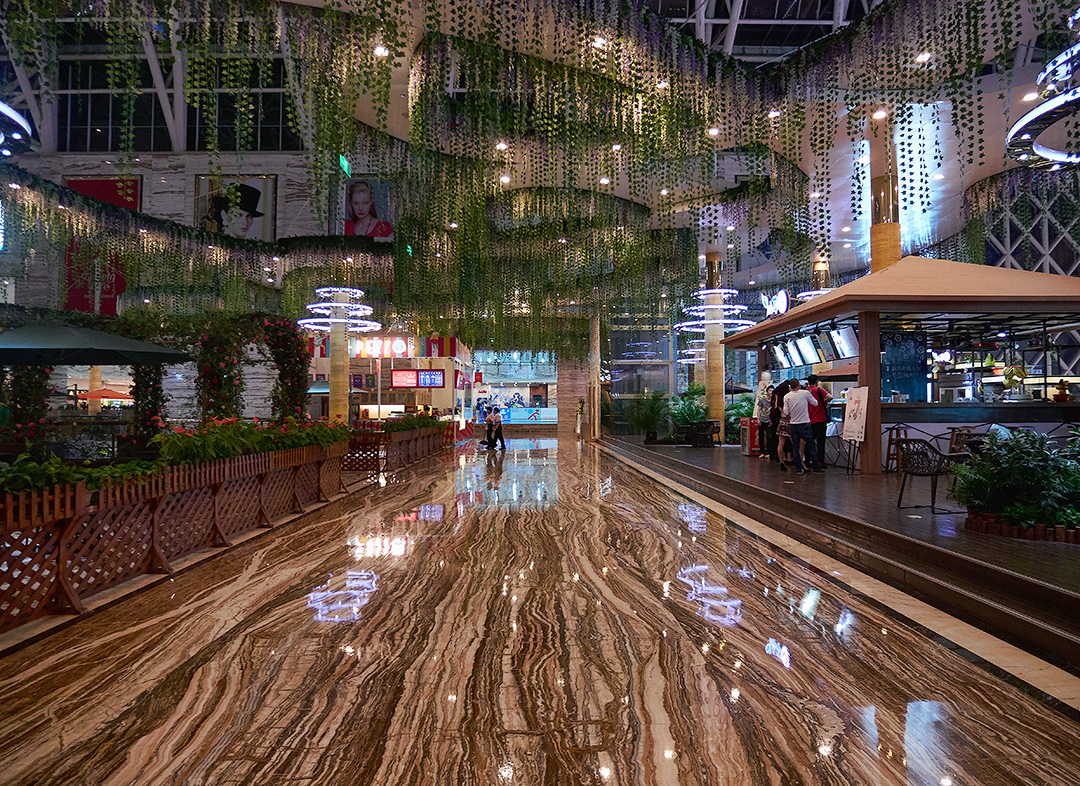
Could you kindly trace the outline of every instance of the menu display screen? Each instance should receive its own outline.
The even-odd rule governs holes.
[[[810,364],[809,361],[804,358],[796,341],[792,340],[787,342],[786,346],[790,357],[794,365],[798,366]]]
[[[787,355],[782,345],[774,344],[771,348],[778,364],[779,364],[782,369],[787,369],[791,368],[792,364]]]
[[[826,361],[834,361],[839,358],[827,331],[821,333],[817,334],[817,341],[821,351]]]
[[[418,387],[417,371],[412,369],[406,369],[400,370],[396,369],[391,371],[391,386],[394,388],[414,388]]]
[[[849,326],[830,331],[830,336],[840,358],[848,358],[857,356],[859,353],[858,341],[854,329]]]
[[[796,340],[805,363],[815,364],[821,362],[821,358],[812,337],[808,336],[804,336]]]
[[[417,371],[417,386],[420,388],[439,388],[444,387],[444,370],[440,369],[433,369],[431,370],[421,370]]]

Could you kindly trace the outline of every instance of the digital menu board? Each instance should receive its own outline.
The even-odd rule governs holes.
[[[854,330],[849,325],[838,329],[830,331],[830,336],[840,358],[848,358],[857,356],[859,353],[858,341]]]
[[[416,372],[417,376],[417,387],[422,388],[439,388],[444,387],[444,369],[432,369],[430,370],[420,370]]]
[[[781,369],[787,369],[791,368],[792,364],[788,357],[782,345],[778,344],[771,345],[771,348],[775,358]]]
[[[391,370],[391,387],[396,388],[414,388],[418,387],[418,374],[417,370],[411,369]]]
[[[786,347],[790,358],[795,366],[809,365],[809,361],[803,357],[799,347],[795,340],[791,340],[786,343]]]
[[[821,356],[811,336],[803,336],[796,340],[804,361],[804,362],[811,364],[821,363]]]

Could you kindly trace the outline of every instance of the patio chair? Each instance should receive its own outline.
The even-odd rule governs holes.
[[[898,439],[897,445],[903,475],[897,505],[898,509],[902,507],[902,501],[907,481],[909,476],[925,476],[931,478],[931,512],[936,514],[936,498],[938,478],[949,473],[954,465],[970,458],[971,454],[964,452],[942,453],[928,441],[923,439]]]

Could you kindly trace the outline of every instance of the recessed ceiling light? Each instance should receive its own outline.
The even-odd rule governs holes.
[[[735,226],[733,225],[728,225],[725,229],[729,232],[735,231]]]
[[[601,185],[606,185],[610,184],[610,180],[609,178],[605,176],[606,177],[601,177],[599,181]]]
[[[1020,138],[1023,140],[1028,140],[1032,137],[1030,133],[1024,133],[1026,134],[1022,134]]]
[[[706,259],[706,255],[704,254],[699,254],[698,257],[699,261],[705,261]]]
[[[9,187],[16,190],[20,189],[22,187],[18,184],[13,182],[9,183]]]
[[[6,157],[7,156],[11,156],[12,154],[10,150],[6,148],[2,148],[4,149],[0,149],[0,154],[1,154]]]
[[[727,244],[727,246],[728,249],[733,249],[735,246],[735,244],[731,243]]]
[[[821,193],[817,191],[813,192],[809,195],[811,199],[816,199],[821,197]]]
[[[843,248],[847,249],[851,248],[852,244],[850,243],[845,243],[844,245],[843,243]]]
[[[915,59],[916,62],[921,64],[925,63],[929,61],[931,57],[931,52],[921,52]]]
[[[602,48],[607,45],[607,40],[601,36],[596,36],[592,42],[592,46],[598,49]]]
[[[756,283],[756,281],[752,279],[751,278],[748,282],[749,285],[755,285]]]
[[[576,301],[575,300],[571,300],[569,301],[570,305],[575,305],[576,303]]]
[[[1061,169],[1061,165],[1059,164],[1054,164],[1051,168],[1050,167],[1051,171],[1057,171]]]
[[[857,158],[857,163],[864,165],[868,164],[870,161],[870,157],[867,155],[862,155]]]
[[[504,184],[509,184],[511,180],[510,176],[508,174],[504,174],[500,176],[500,182]]]
[[[848,232],[851,230],[850,226],[844,226],[841,231],[844,232]]]
[[[144,228],[140,228],[139,231],[139,233],[145,233],[148,231]]]
[[[662,188],[660,191],[660,196],[664,196],[668,195],[669,191],[667,188]]]
[[[273,268],[264,266],[263,269],[264,272],[271,272],[272,269]]]
[[[936,173],[932,176],[934,180],[941,180],[945,178],[944,174],[940,173]]]
[[[17,140],[17,141],[22,139],[23,135],[19,132],[13,132],[11,135],[12,139]],[[137,162],[140,159],[136,158]]]
[[[455,222],[450,222],[449,224],[449,228],[454,229],[458,228],[458,224]]]
[[[887,111],[883,109],[879,109],[873,113],[872,118],[879,120],[884,119],[888,115]]]
[[[614,143],[611,148],[613,152],[617,152],[621,151],[622,147],[620,143]]]
[[[774,119],[780,117],[781,113],[780,110],[772,110],[768,113],[768,117]]]
[[[351,257],[346,257],[345,261],[348,263],[352,263],[353,262],[353,258],[350,256]]]
[[[500,141],[495,146],[496,150],[500,151],[504,151],[509,147],[505,141]]]
[[[657,82],[657,89],[665,89],[669,87],[669,82],[666,80],[661,80]]]
[[[280,261],[280,257],[276,256],[272,256],[272,261],[276,261],[274,262]]]
[[[150,299],[146,298],[143,299],[144,304],[148,304],[151,302]]]
[[[382,45],[377,45],[374,50],[374,54],[378,57],[385,57],[389,55],[389,51],[388,48]]]
[[[997,333],[997,337],[1002,338],[1006,337],[1007,333],[1003,331]]]
[[[1037,100],[1039,96],[1038,92],[1033,91],[1027,93],[1023,96],[1023,100],[1026,102]]]
[[[718,136],[719,132],[719,128],[715,127],[710,127],[708,130],[708,134],[711,136]]]
[[[558,243],[563,244],[567,243],[567,239],[564,237],[562,237],[558,239]]]
[[[1021,154],[1019,157],[1020,160],[1023,161],[1029,160],[1030,156],[1031,155],[1024,153],[1026,154]]]

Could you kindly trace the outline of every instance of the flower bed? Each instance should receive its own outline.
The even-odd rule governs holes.
[[[175,560],[211,546],[230,546],[233,537],[256,528],[272,526],[274,522],[319,500],[328,500],[341,489],[341,465],[349,443],[337,440],[327,445],[311,444],[218,459],[170,465],[137,462],[141,471],[124,476],[96,476],[34,489],[28,488],[0,494],[0,629],[0,633],[52,613],[83,610],[84,599],[141,574],[170,571]],[[341,428],[327,426],[325,431],[309,430],[309,438],[320,438]],[[180,436],[197,441],[207,435],[196,432]],[[48,468],[34,477],[44,478],[57,467]],[[185,451],[195,443],[184,442]]]

